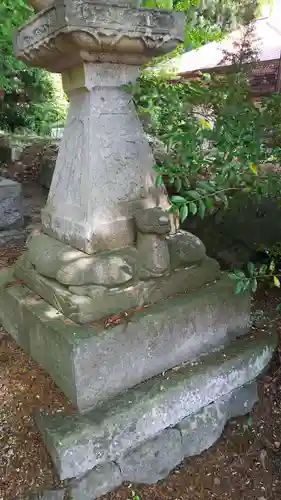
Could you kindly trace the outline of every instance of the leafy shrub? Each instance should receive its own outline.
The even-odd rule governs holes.
[[[204,74],[194,81],[169,82],[166,75],[144,71],[136,84],[132,87],[133,97],[139,112],[150,116],[149,132],[162,142],[167,153],[155,167],[158,174],[156,182],[172,186],[171,205],[170,210],[178,214],[182,221],[188,216],[197,214],[203,218],[206,214],[222,204],[227,208],[229,198],[240,192],[246,192],[259,198],[266,197],[281,198],[280,161],[281,156],[280,141],[281,94],[275,94],[262,98],[258,106],[254,100],[251,90],[249,75],[255,56],[251,41],[252,27],[251,22],[245,29],[245,35],[242,45],[236,53],[228,56],[232,58],[232,70],[223,76]],[[276,270],[277,264],[276,255],[271,254],[268,261],[259,266],[249,262],[246,271],[234,270],[230,276],[235,282],[236,294],[248,289],[255,291],[260,281],[270,283],[280,288],[279,274]]]
[[[279,174],[272,167],[279,164],[281,151],[278,145],[272,145],[272,137],[279,135],[281,98],[279,94],[264,98],[261,106],[256,106],[253,101],[247,79],[243,73],[231,73],[224,79],[218,76],[203,75],[199,81],[189,81],[176,84],[172,84],[161,78],[148,73],[144,73],[133,88],[133,95],[140,113],[149,113],[151,118],[150,133],[162,141],[166,148],[167,154],[162,163],[154,166],[158,173],[157,183],[167,182],[172,185],[176,193],[171,199],[171,211],[178,212],[182,221],[189,215],[199,214],[202,218],[210,210],[222,203],[227,206],[229,197],[240,191],[249,192],[257,196],[280,196]]]
[[[12,41],[14,29],[19,26],[32,15],[32,9],[29,8],[25,0],[17,0],[12,3],[8,0],[2,0],[0,7],[0,53],[1,57],[0,88],[4,93],[3,99],[0,103],[1,110],[0,117],[0,128],[4,130],[11,131],[26,129],[38,133],[48,133],[50,128],[51,123],[62,119],[65,115],[66,109],[66,104],[58,77],[50,74],[42,69],[34,68],[30,68],[16,58],[13,52]]]

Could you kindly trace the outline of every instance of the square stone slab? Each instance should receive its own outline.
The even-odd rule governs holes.
[[[166,474],[186,456],[201,452],[203,448],[208,448],[220,435],[227,420],[236,414],[243,414],[249,410],[256,399],[256,394],[248,391],[241,396],[232,392],[253,381],[265,369],[270,361],[278,338],[267,331],[239,338],[225,348],[201,356],[194,362],[185,364],[150,379],[126,391],[84,415],[75,414],[67,417],[61,413],[47,415],[43,413],[38,415],[37,421],[47,447],[61,478],[80,477],[95,467],[111,462],[119,464],[124,480],[137,482],[154,482],[161,478],[161,470]],[[219,430],[208,442],[208,434],[203,439],[204,427],[210,419]],[[205,411],[201,411],[214,402],[220,403]],[[196,434],[193,430],[197,427],[199,434],[195,443]],[[167,445],[173,441],[174,447]],[[160,462],[160,468],[155,469]],[[173,455],[172,464],[170,459]]]
[[[180,363],[195,359],[199,355],[226,343],[232,338],[247,331],[250,320],[250,298],[248,294],[233,295],[233,282],[226,277],[211,285],[203,287],[197,292],[181,295],[161,301],[150,307],[135,311],[129,318],[123,320],[116,326],[105,328],[103,322],[85,326],[76,324],[23,285],[5,286],[10,281],[15,280],[4,271],[1,275],[0,300],[0,320],[6,329],[31,357],[35,360],[51,375],[55,382],[80,411],[84,411],[113,396]]]

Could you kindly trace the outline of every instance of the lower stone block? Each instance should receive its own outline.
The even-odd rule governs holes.
[[[237,416],[241,414],[250,412],[257,400],[257,386],[255,382],[245,385],[220,398],[196,413],[184,419],[174,428],[165,429],[155,437],[147,441],[135,449],[131,450],[120,459],[118,464],[110,462],[96,467],[81,479],[70,481],[70,495],[72,500],[93,500],[115,489],[125,481],[136,483],[152,484],[164,479],[173,468],[181,463],[184,457],[190,457],[199,454],[213,445],[220,437],[227,421],[233,413]]]
[[[233,295],[233,282],[226,277],[191,294],[186,294],[164,300],[148,308],[136,311],[127,319],[123,318],[120,324],[106,329],[102,323],[86,326],[78,325],[63,315],[23,285],[16,285],[5,289],[5,276],[0,274],[3,278],[3,284],[0,288],[0,319],[3,325],[14,338],[41,366],[49,372],[56,383],[71,401],[82,411],[89,409],[100,402],[153,376],[186,361],[193,360],[199,355],[223,344],[227,344],[231,338],[246,331],[250,320],[250,298],[248,294]]]
[[[257,384],[248,384],[243,387],[243,390],[233,392],[232,396],[228,402],[228,418],[235,418],[239,416],[245,415],[250,412],[253,407],[258,401],[258,397]]]
[[[119,464],[124,476],[138,481],[149,480],[149,467],[154,480],[163,477],[163,472],[176,465],[181,456],[199,453],[206,447],[210,446],[219,436],[225,424],[235,407],[227,406],[229,401],[233,404],[233,392],[254,380],[268,364],[276,345],[276,338],[268,332],[238,339],[228,347],[202,356],[194,363],[189,363],[151,379],[126,391],[84,415],[65,416],[61,414],[54,415],[38,414],[37,419],[38,426],[61,479],[81,476],[97,466],[111,461]],[[169,428],[177,426],[182,436],[182,451],[178,453],[176,444],[174,454],[169,454],[169,447],[163,454],[163,464],[159,458],[158,470],[156,456],[162,448],[162,438],[167,445],[166,437],[161,437],[161,433]],[[148,463],[135,466],[143,458]],[[216,403],[220,398],[227,398],[221,403]],[[173,438],[177,444],[178,437]],[[214,429],[209,437],[210,429]],[[149,452],[150,444],[153,451]]]
[[[119,461],[119,464],[123,478],[123,480],[136,483],[140,483],[153,484],[160,480],[165,478],[172,469],[183,460],[184,456],[182,446],[182,442],[181,433],[176,429],[166,429],[154,438],[146,442],[136,449],[130,452]]]
[[[123,479],[119,468],[115,463],[110,462],[95,468],[80,480],[71,482],[70,496],[72,500],[93,500],[113,490],[122,484]]]
[[[251,411],[254,405],[258,400],[256,383],[251,383],[237,389],[217,400],[213,403],[205,407],[198,413],[184,419],[178,424],[177,428],[181,431],[182,439],[182,443],[184,456],[189,457],[199,454],[213,445],[220,437],[227,421],[231,418],[245,414]]]

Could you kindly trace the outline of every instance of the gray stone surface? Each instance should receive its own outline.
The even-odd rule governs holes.
[[[214,260],[207,259],[198,266],[194,266],[176,271],[169,275],[151,280],[130,282],[122,287],[108,288],[94,285],[88,286],[62,286],[58,281],[47,278],[36,272],[34,268],[27,259],[27,255],[23,254],[17,261],[14,266],[15,275],[24,281],[29,288],[37,293],[66,316],[80,324],[86,324],[117,313],[126,312],[149,303],[153,303],[164,299],[168,296],[184,292],[189,292],[199,288],[204,284],[213,282],[221,276],[218,264]]]
[[[17,245],[21,245],[25,242],[26,238],[26,234],[25,230],[21,229],[10,229],[8,230],[0,231],[0,247],[5,247]]]
[[[23,213],[22,196],[21,185],[18,183],[9,179],[4,178],[0,177],[0,230],[14,229],[18,229],[22,228],[23,224]]]
[[[200,454],[214,444],[219,438],[227,421],[231,418],[246,414],[250,412],[255,404],[258,400],[256,383],[251,383],[239,388],[224,396],[218,399],[209,405],[204,407],[201,411],[182,420],[177,427],[181,431],[182,439],[182,443],[184,456],[192,456]]]
[[[79,260],[79,264],[72,262],[60,268],[56,277],[59,282],[66,285],[83,285],[92,284],[110,287],[113,287],[124,284],[132,280],[134,273],[133,267],[134,261],[130,263],[130,259],[118,254],[114,253],[103,256],[99,256],[93,257],[89,256],[84,258],[83,260]]]
[[[119,462],[120,469],[124,480],[136,483],[140,483],[153,484],[166,477],[171,470],[182,461],[184,457],[183,453],[181,433],[176,429],[166,429],[154,438],[145,442],[136,449],[126,454]]]
[[[239,416],[245,415],[251,411],[254,406],[258,401],[258,395],[257,384],[247,384],[241,389],[233,392],[227,406],[228,406],[228,418],[235,418]]]
[[[232,395],[228,395],[223,398],[218,400],[203,408],[197,413],[182,420],[178,425],[181,432],[182,438],[183,454],[188,457],[201,454],[205,450],[212,446],[217,441],[221,435],[227,421],[227,401]]]
[[[56,383],[80,410],[84,410],[115,394],[180,363],[194,359],[201,353],[228,342],[229,338],[246,331],[249,323],[250,311],[250,299],[247,294],[233,295],[233,282],[226,278],[192,294],[185,294],[162,301],[155,305],[134,312],[131,316],[123,318],[120,324],[110,328],[105,328],[103,322],[85,326],[79,326],[61,314],[54,308],[23,286],[16,286],[0,290],[0,317],[3,324],[20,345],[25,345],[30,355],[44,368],[50,373]]]
[[[187,364],[146,381],[126,391],[84,415],[64,416],[60,413],[56,415],[37,414],[37,422],[48,450],[62,479],[81,475],[99,464],[110,461],[119,462],[129,450],[136,448],[168,427],[173,427],[185,418],[199,412],[204,407],[255,379],[263,371],[270,361],[278,339],[267,331],[236,340],[228,347],[200,357],[196,362]]]
[[[133,275],[133,267],[135,263],[134,254],[134,249],[130,249],[118,252],[107,252],[97,256],[90,256],[63,243],[51,237],[44,234],[38,234],[31,237],[28,243],[28,258],[35,267],[38,272],[44,276],[57,279],[61,283],[67,285],[85,285],[89,284],[104,285],[110,287],[126,283],[132,279]]]
[[[138,263],[139,269],[139,278],[142,279],[156,278],[167,274],[170,270],[170,256],[167,242],[164,237],[160,237],[156,234],[146,234],[138,233],[137,238]]]
[[[87,4],[87,9],[79,9],[76,1],[70,0],[64,0],[63,5],[58,4],[60,9],[58,16],[56,12],[56,4],[51,7],[26,23],[18,30],[15,37],[14,46],[16,56],[31,65],[44,67],[53,72],[61,72],[80,65],[84,60],[79,50],[83,48],[89,50],[90,60],[96,63],[101,61],[114,63],[129,64],[139,66],[154,56],[169,52],[184,40],[184,17],[178,12],[172,12],[168,10],[147,9],[135,10],[139,2],[131,0],[121,1],[115,1],[113,6],[108,2],[104,4],[97,10],[95,4]],[[57,36],[63,40],[64,53],[62,58],[62,53],[53,42]],[[104,34],[105,28],[107,33],[102,52],[97,42]],[[81,37],[81,33],[85,33],[87,37],[87,43]],[[52,57],[46,56],[46,49],[48,53],[52,47]],[[122,11],[119,6],[131,5]],[[44,0],[31,0],[35,2],[44,2]],[[116,41],[116,32],[120,35]],[[126,37],[126,44],[122,43]],[[76,38],[79,34],[79,42]]]
[[[49,190],[51,183],[56,162],[58,152],[53,145],[53,151],[49,152],[46,156],[43,156],[42,161],[40,168],[40,184]],[[151,135],[145,134],[151,148],[156,163],[162,163],[169,156],[164,144],[157,138]],[[145,131],[146,129],[145,123],[142,118],[142,113],[139,117],[143,127]]]
[[[98,64],[88,63],[84,65],[85,75],[75,92],[70,92],[70,108],[46,207],[42,210],[42,223],[45,232],[89,254],[128,246],[135,241],[135,226],[133,218],[137,210],[145,206],[155,206],[159,199],[162,207],[168,206],[163,187],[155,188],[155,175],[152,169],[154,161],[148,144],[133,106],[131,96],[118,86],[134,80],[137,74],[135,66]],[[78,80],[73,77],[71,85]]]
[[[184,265],[191,264],[200,261],[204,259],[206,255],[206,250],[204,245],[198,237],[191,233],[181,230],[176,233],[171,235],[167,237],[171,261],[172,268],[178,268]]]
[[[94,500],[104,494],[115,489],[124,481],[153,484],[166,477],[170,470],[180,463],[184,457],[197,455],[214,444],[221,434],[226,421],[232,416],[233,402],[239,400],[239,404],[235,406],[235,413],[245,414],[245,407],[250,412],[257,399],[257,384],[254,382],[238,388],[222,397],[190,416],[184,419],[174,428],[165,429],[152,438],[133,449],[129,449],[122,457],[118,459],[118,463],[108,462],[97,466],[81,478],[70,480],[68,492],[72,500]]]
[[[166,211],[162,210],[159,206],[154,208],[150,208],[145,210],[141,210],[137,212],[135,219],[137,228],[139,232],[145,233],[149,233],[153,234],[164,235],[169,234],[171,229],[171,225],[169,215]]]
[[[111,462],[97,467],[91,471],[80,480],[71,482],[70,493],[71,500],[93,500],[113,490],[122,484],[122,479],[121,473],[119,467],[114,463]]]
[[[40,181],[40,185],[47,189],[49,189],[51,185],[54,170],[57,156],[58,152],[58,144],[54,144],[49,146],[46,152],[44,152],[41,162],[40,166],[39,177]]]

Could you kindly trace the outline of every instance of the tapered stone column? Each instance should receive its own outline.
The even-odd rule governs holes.
[[[120,248],[132,244],[136,240],[133,218],[138,209],[158,206],[167,207],[166,195],[163,189],[156,188],[153,167],[154,162],[149,145],[135,111],[131,96],[121,86],[134,80],[139,70],[133,65],[89,62],[63,73],[63,83],[70,100],[70,108],[47,204],[42,213],[43,231],[87,253]]]

